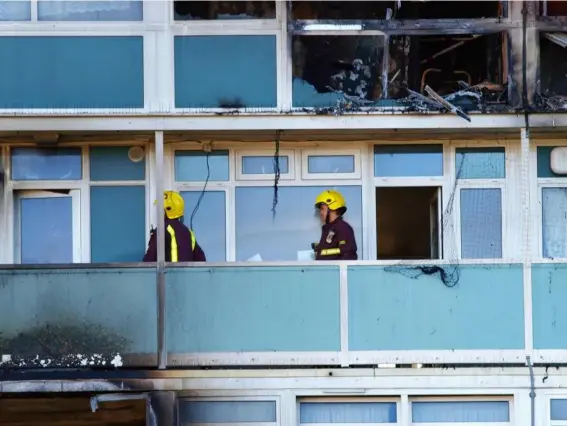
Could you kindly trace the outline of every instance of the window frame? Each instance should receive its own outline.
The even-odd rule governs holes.
[[[339,396],[335,397],[321,396],[298,396],[296,400],[296,425],[301,426],[313,425],[320,426],[360,426],[360,423],[306,423],[304,424],[300,422],[300,409],[301,403],[396,403],[396,417],[397,421],[394,423],[364,423],[364,425],[369,426],[398,425],[403,423],[403,416],[404,408],[403,399],[399,396]]]
[[[531,172],[530,191],[537,196],[531,198],[530,206],[531,220],[530,225],[533,230],[533,238],[536,243],[532,242],[532,257],[539,262],[554,262],[567,260],[567,256],[550,258],[544,257],[543,248],[543,188],[558,188],[567,189],[567,175],[563,177],[540,178],[537,173],[538,163],[537,149],[540,147],[567,147],[567,145],[564,140],[536,140],[530,146],[530,162]]]
[[[553,426],[567,426],[567,420],[551,420],[551,400],[556,399],[567,399],[567,393],[563,390],[555,389],[544,392],[544,402],[543,400],[544,407],[545,417],[542,421],[542,425]]]
[[[507,425],[511,426],[515,425],[515,416],[514,395],[501,395],[463,396],[442,395],[438,396],[410,396],[408,402],[408,424],[412,426],[438,426],[442,425],[459,426],[486,426]],[[422,422],[413,422],[413,416],[412,403],[415,402],[508,402],[509,414],[509,422]]]
[[[508,217],[515,210],[508,205],[509,199],[513,199],[515,193],[514,188],[510,188],[510,178],[516,158],[512,157],[510,143],[508,140],[502,140],[496,139],[492,141],[482,140],[476,141],[456,142],[451,144],[449,151],[451,166],[451,174],[455,192],[453,211],[454,219],[454,230],[456,238],[456,251],[460,260],[477,262],[488,261],[499,261],[504,263],[514,257],[517,253],[513,253],[511,247],[515,247],[509,241],[513,233],[509,233],[509,228],[513,221],[515,217]],[[501,218],[502,222],[501,239],[501,246],[502,256],[499,258],[467,258],[463,259],[462,255],[461,198],[461,189],[499,189],[501,192]],[[457,148],[479,149],[488,148],[495,148],[498,147],[504,148],[504,156],[505,178],[457,179],[457,173],[456,169],[457,163]]]
[[[70,181],[49,181],[45,180],[31,181],[19,181],[11,179],[11,149],[15,147],[37,147],[29,143],[15,143],[7,145],[4,150],[6,183],[5,196],[6,215],[4,225],[7,232],[6,248],[3,254],[6,263],[16,263],[15,250],[17,239],[14,227],[10,225],[14,221],[15,207],[15,191],[40,191],[62,189],[79,191],[80,208],[79,213],[80,222],[74,225],[74,235],[79,238],[80,256],[78,263],[91,263],[91,232],[90,209],[90,186],[145,186],[145,203],[146,245],[149,241],[149,231],[151,224],[155,222],[156,209],[151,207],[156,195],[152,177],[155,173],[153,144],[134,139],[126,140],[95,142],[71,142],[60,145],[62,147],[77,147],[81,149],[82,165],[82,179]],[[144,149],[145,171],[145,181],[90,181],[90,150],[92,146],[98,147],[139,146]]]
[[[301,171],[300,180],[312,181],[316,180],[323,181],[328,181],[358,180],[362,180],[362,150],[358,149],[348,148],[349,149],[342,148],[334,149],[326,148],[324,149],[307,149],[301,150]],[[308,166],[309,157],[320,157],[323,156],[334,156],[338,157],[343,156],[353,156],[354,171],[350,173],[309,173]]]
[[[236,174],[236,181],[267,181],[274,182],[275,174],[243,174],[243,161],[244,157],[268,157],[275,158],[275,151],[263,150],[235,150],[236,162],[235,172]],[[295,180],[295,149],[285,149],[279,151],[279,157],[288,156],[288,173],[280,173],[280,180],[288,180],[292,181]]]
[[[282,423],[282,404],[280,396],[269,394],[265,395],[243,396],[197,396],[199,397],[191,396],[192,392],[186,391],[180,391],[175,402],[175,413],[180,426],[232,426],[236,425],[243,426],[280,426]],[[180,402],[257,402],[259,401],[275,402],[275,406],[276,422],[264,422],[242,423],[235,422],[221,423],[181,423],[180,412]]]

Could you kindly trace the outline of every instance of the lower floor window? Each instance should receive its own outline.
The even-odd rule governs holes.
[[[397,423],[397,402],[361,401],[356,402],[304,402],[300,403],[300,425],[313,424],[323,424],[350,425],[363,423],[366,424],[372,424]]]
[[[567,257],[567,219],[566,215],[567,209],[567,188],[555,187],[546,187],[541,189],[542,193],[542,252],[544,258],[563,258]]]
[[[509,401],[413,401],[411,405],[412,423],[419,423],[506,423],[510,421]]]

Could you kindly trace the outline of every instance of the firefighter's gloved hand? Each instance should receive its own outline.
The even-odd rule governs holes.
[[[318,245],[318,243],[311,243],[311,247],[313,251],[314,250],[315,251]]]
[[[156,232],[157,228],[154,228],[153,225],[150,229],[150,236],[154,235]]]

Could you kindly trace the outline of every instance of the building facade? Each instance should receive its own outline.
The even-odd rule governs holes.
[[[21,0],[0,2],[0,130],[1,153],[0,236],[0,424],[12,401],[40,394],[82,395],[91,399],[92,412],[112,401],[141,400],[146,424],[262,424],[266,426],[436,423],[531,426],[564,426],[567,421],[567,308],[567,143],[565,2],[509,1],[458,2],[183,2],[163,0],[69,1]],[[141,263],[153,227],[160,225],[163,189],[179,190],[186,202],[184,222],[193,229],[208,258],[205,264],[165,263],[162,249],[157,263]],[[313,208],[316,195],[327,188],[339,189],[348,202],[347,220],[355,229],[359,261],[314,263],[311,245],[322,232]]]

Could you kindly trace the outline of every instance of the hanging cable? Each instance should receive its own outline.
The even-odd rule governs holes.
[[[528,100],[527,77],[527,17],[528,11],[527,7],[526,2],[523,2],[522,9],[522,83],[523,87],[522,94],[522,107],[524,111],[525,126],[527,135],[529,136],[529,125]]]
[[[205,194],[208,182],[210,178],[210,166],[209,161],[210,155],[210,151],[206,151],[206,162],[207,174],[205,182],[195,206],[190,217],[190,229],[193,230],[193,220],[200,206],[200,204]]]
[[[275,219],[276,213],[276,207],[278,203],[278,187],[280,176],[280,164],[279,160],[280,160],[279,156],[280,146],[280,129],[276,133],[275,143],[274,164],[274,175],[275,173],[274,182],[274,191],[272,209],[273,219]]]

